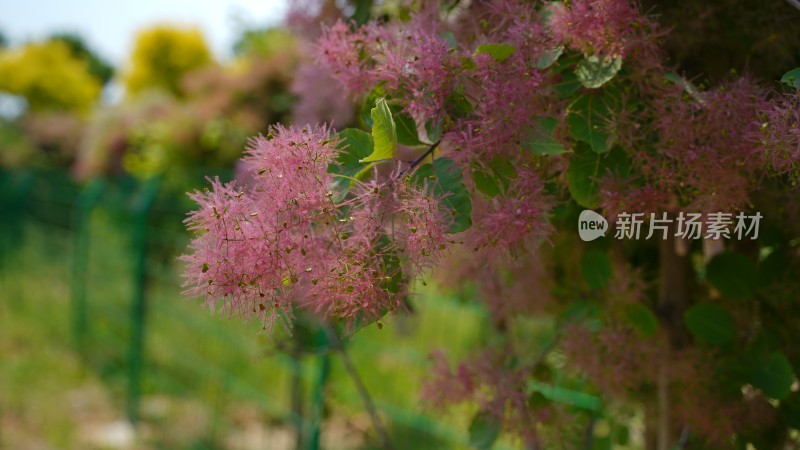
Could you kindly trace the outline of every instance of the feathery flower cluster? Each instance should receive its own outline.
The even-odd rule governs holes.
[[[542,441],[541,433],[548,428],[553,432],[552,426],[557,423],[562,413],[556,404],[538,405],[529,401],[528,383],[538,366],[524,366],[510,369],[508,362],[509,349],[487,349],[460,364],[452,371],[443,352],[436,352],[431,355],[433,364],[431,377],[424,383],[422,395],[428,403],[435,407],[441,408],[445,405],[466,402],[476,402],[482,412],[501,423],[505,429],[521,437],[527,445],[538,448]]]
[[[338,203],[334,202],[335,194],[329,189],[335,177],[327,171],[340,152],[340,142],[327,127],[286,128],[276,125],[267,137],[253,139],[243,164],[248,176],[247,185],[223,184],[214,179],[210,191],[194,193],[191,198],[201,206],[187,220],[190,229],[198,233],[191,245],[192,253],[181,258],[188,263],[186,274],[189,295],[205,296],[207,304],[213,307],[219,299],[223,299],[223,310],[230,315],[260,317],[267,328],[279,316],[292,317],[293,307],[301,307],[330,317],[346,319],[350,325],[358,319],[376,318],[400,306],[408,281],[439,257],[447,244],[445,233],[450,222],[428,185],[418,187],[393,177],[383,182],[374,181],[354,186],[355,196]]]
[[[498,250],[506,251],[513,255],[525,250],[536,249],[552,230],[551,226],[546,222],[552,204],[544,192],[544,186],[538,174],[529,168],[519,167],[516,179],[511,182],[506,195],[499,195],[490,200],[484,211],[476,212],[474,227],[468,235],[469,243],[475,250],[484,254],[496,254]]]
[[[453,52],[449,49],[447,40],[438,35],[434,22],[419,14],[412,22],[400,25],[394,24],[379,25],[372,23],[353,31],[341,20],[325,30],[316,49],[317,59],[321,66],[330,70],[347,90],[356,95],[365,93],[374,86],[382,86],[388,94],[404,100],[404,109],[422,124],[428,119],[439,115],[443,108],[445,100],[452,90],[454,72],[460,65]]]
[[[753,178],[752,173],[759,168],[757,148],[751,138],[756,132],[755,114],[763,102],[763,92],[747,79],[743,78],[734,82],[721,85],[716,90],[688,95],[681,86],[674,86],[655,100],[653,107],[653,128],[659,139],[656,149],[658,154],[643,156],[643,171],[657,189],[677,195],[680,204],[704,212],[732,210],[745,207]]]
[[[347,124],[353,116],[355,108],[352,101],[339,89],[329,89],[335,80],[331,73],[323,68],[318,67],[311,63],[305,62],[299,67],[296,73],[290,89],[298,99],[293,108],[293,122],[298,125],[319,123],[325,121],[339,125]]]
[[[502,61],[496,61],[490,54],[480,53],[473,55],[475,67],[463,71],[464,96],[473,103],[474,111],[468,117],[461,119],[446,137],[457,152],[456,158],[472,161],[489,160],[500,153],[505,157],[516,159],[516,155],[522,150],[521,144],[531,130],[532,118],[561,114],[550,111],[560,103],[544,86],[545,76],[531,61],[535,61],[553,51],[557,44],[546,34],[532,5],[515,2],[496,2],[486,6],[487,10],[479,18],[483,21],[497,24],[487,35],[479,23],[469,23],[465,26],[476,31],[478,43],[502,43],[512,45],[515,51]]]
[[[624,57],[634,46],[639,45],[645,33],[652,29],[650,20],[640,12],[638,5],[629,0],[573,0],[565,4],[553,3],[551,7],[552,14],[551,25],[554,34],[571,49],[579,51],[588,56],[595,55],[606,57]]]
[[[762,110],[763,123],[761,125],[759,135],[754,138],[763,145],[763,157],[766,163],[775,171],[780,174],[790,174],[795,182],[800,176],[800,94],[794,94],[785,96],[773,101]]]

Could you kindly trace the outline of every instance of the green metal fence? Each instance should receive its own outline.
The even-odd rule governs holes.
[[[230,415],[225,408],[232,404],[253,405],[272,421],[294,427],[296,448],[321,448],[321,427],[329,417],[339,414],[368,417],[364,412],[374,405],[379,419],[387,422],[393,448],[461,448],[466,446],[465,422],[458,418],[436,418],[417,406],[415,387],[426,371],[424,348],[458,342],[465,348],[478,340],[485,321],[481,311],[441,299],[405,345],[390,334],[416,325],[397,324],[394,331],[364,330],[352,347],[352,368],[339,352],[309,352],[280,346],[240,320],[224,321],[180,297],[180,268],[174,259],[190,240],[181,223],[190,204],[163,180],[97,179],[79,185],[64,171],[0,171],[0,271],[15,261],[15,252],[26,243],[32,229],[67,245],[51,255],[55,264],[69,264],[69,327],[74,348],[86,366],[106,380],[131,423],[150,420],[142,409],[143,401],[163,394],[201,399],[213,413],[212,425],[223,430]],[[362,448],[380,448],[386,445],[372,426],[364,428],[369,437]],[[191,448],[218,448],[212,429],[208,440]],[[315,337],[322,347],[336,347],[322,330]],[[456,317],[442,326],[443,317]],[[202,185],[202,174],[197,174],[197,186]],[[365,405],[364,392],[372,392]],[[365,375],[359,378],[350,368]]]

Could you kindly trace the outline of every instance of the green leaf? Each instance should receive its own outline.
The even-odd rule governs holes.
[[[578,97],[570,106],[566,121],[569,126],[570,137],[588,143],[596,153],[603,153],[609,151],[614,140],[613,135],[607,130],[611,117],[611,106],[614,100],[612,95],[608,92],[590,91]]]
[[[602,177],[609,173],[623,178],[628,176],[630,164],[624,151],[617,147],[607,154],[598,154],[589,149],[587,144],[579,143],[576,147],[575,152],[570,159],[570,163],[567,173],[568,185],[571,196],[579,205],[589,209],[593,209],[599,206],[599,182]]]
[[[441,139],[443,132],[443,125],[441,121],[435,121],[432,119],[427,121],[425,126],[428,139],[431,143],[437,142]]]
[[[564,48],[561,44],[553,49],[545,52],[540,56],[537,62],[537,67],[542,70],[546,69],[553,65],[558,59],[562,55]]]
[[[758,271],[754,263],[742,254],[731,252],[726,252],[717,255],[710,261],[706,269],[706,278],[721,294],[727,298],[738,300],[745,300],[753,297],[760,286],[761,282]]]
[[[474,417],[469,428],[470,442],[470,446],[478,450],[488,450],[492,448],[500,433],[502,425],[493,415],[483,411],[479,411]]]
[[[665,79],[669,81],[678,85],[682,86],[685,92],[689,94],[693,99],[699,103],[704,104],[705,102],[700,92],[694,84],[674,72],[669,72],[664,75]]]
[[[502,190],[507,189],[510,183],[516,176],[516,170],[513,164],[503,157],[497,156],[488,165],[485,170],[476,166],[472,172],[473,180],[478,190],[489,197],[494,197],[502,192]]]
[[[570,97],[581,88],[581,84],[577,77],[573,71],[568,70],[561,73],[561,81],[555,85],[554,88],[557,98],[561,99],[565,99]]]
[[[522,146],[536,155],[557,155],[566,152],[562,144],[553,137],[554,131],[558,124],[558,120],[552,117],[544,117],[535,119],[535,124],[532,128],[523,133]]]
[[[575,72],[576,76],[583,86],[591,89],[598,88],[612,79],[620,71],[622,64],[622,60],[619,56],[611,58],[607,57],[601,58],[593,55],[582,60],[577,64]]]
[[[507,44],[482,44],[476,49],[476,54],[487,54],[493,58],[496,62],[502,62],[508,58],[514,53],[516,49],[513,45]]]
[[[752,376],[751,383],[765,394],[772,398],[779,399],[783,399],[790,393],[792,385],[794,381],[794,375],[790,364],[785,355],[780,352],[773,352],[765,362],[755,369]]]
[[[544,397],[554,402],[560,403],[573,406],[590,411],[600,412],[603,407],[602,401],[599,397],[583,392],[543,383],[535,381],[528,381],[529,388],[536,392],[540,392]]]
[[[376,101],[376,105],[371,111],[370,115],[373,121],[372,130],[372,136],[374,145],[373,153],[367,157],[360,160],[360,162],[368,162],[385,160],[394,158],[397,147],[397,136],[396,127],[389,106],[384,98],[381,98]]]
[[[342,150],[336,158],[336,163],[329,165],[328,172],[342,176],[335,178],[331,189],[338,193],[336,201],[342,200],[346,195],[353,183],[352,178],[358,179],[366,174],[364,165],[359,161],[369,155],[373,152],[373,144],[372,137],[367,133],[361,130],[352,128],[348,128],[339,132],[339,136],[342,141],[339,148]]]
[[[796,89],[800,89],[800,66],[787,72],[783,75],[780,81],[785,84]]]
[[[370,128],[374,125],[371,116],[371,110],[379,99],[386,96],[386,92],[383,84],[380,84],[373,88],[368,94],[361,109],[361,118],[365,125],[365,126]]]
[[[780,402],[780,416],[783,421],[791,427],[796,429],[800,429],[800,392],[793,392]]]
[[[472,58],[468,56],[466,56],[459,58],[459,59],[461,63],[461,68],[464,72],[465,71],[473,70],[477,68],[477,64],[475,62]]]
[[[446,207],[453,218],[453,222],[448,232],[453,233],[463,232],[471,226],[471,200],[468,192],[463,183],[461,170],[452,160],[445,158],[438,158],[431,164],[426,164],[418,168],[411,177],[413,183],[421,187],[425,182],[432,183],[434,194],[441,199],[441,203]]]
[[[734,322],[727,310],[720,306],[715,304],[705,302],[701,302],[688,309],[684,314],[684,323],[691,334],[698,340],[710,345],[721,345],[732,341],[735,336],[736,331]]]
[[[445,100],[445,109],[451,116],[460,117],[464,117],[470,115],[474,110],[473,106],[465,96],[460,92],[455,91]]]
[[[606,287],[612,274],[612,265],[607,252],[602,251],[595,249],[590,249],[584,255],[581,264],[581,272],[584,280],[588,286],[594,289],[602,289]]]
[[[457,42],[455,36],[453,32],[448,31],[439,35],[439,37],[447,42],[449,50],[450,49],[456,49],[457,47]]]
[[[625,313],[626,319],[641,336],[646,337],[651,337],[655,335],[658,329],[659,324],[658,319],[651,309],[640,303],[635,303],[627,307]]]
[[[394,111],[395,108],[392,108],[393,117],[396,125],[397,141],[399,144],[411,146],[423,145],[418,136],[416,123],[411,117],[399,110]]]
[[[491,174],[480,170],[476,170],[472,172],[472,177],[476,187],[478,190],[489,197],[496,197],[501,191],[497,181]]]

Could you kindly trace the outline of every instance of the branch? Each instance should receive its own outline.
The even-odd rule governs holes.
[[[787,0],[791,5],[800,10],[800,0]]]
[[[384,449],[389,450],[393,449],[389,436],[378,415],[374,404],[366,388],[350,358],[346,352],[338,335],[333,327],[328,321],[322,323],[331,343],[332,348],[338,351],[344,365],[345,369],[353,380],[369,414],[373,425],[379,435]]]
[[[408,172],[412,170],[424,160],[428,156],[432,154],[439,145],[441,141],[437,141],[437,142],[429,146],[427,150],[417,158],[410,163],[409,167],[401,172],[398,176],[399,179]]]

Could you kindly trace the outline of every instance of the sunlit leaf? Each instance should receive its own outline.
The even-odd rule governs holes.
[[[371,110],[372,126],[372,137],[374,144],[373,153],[367,157],[360,160],[360,162],[368,162],[385,160],[394,158],[397,147],[397,136],[396,127],[389,106],[384,98],[381,98],[376,101],[376,106]]]
[[[564,49],[564,48],[561,44],[553,49],[544,52],[539,58],[537,62],[537,67],[543,70],[548,68],[554,64],[562,54]]]
[[[785,84],[796,89],[800,89],[800,66],[787,72],[783,75],[780,81]]]
[[[619,57],[607,57],[601,58],[593,55],[582,60],[577,64],[575,72],[576,76],[583,86],[592,89],[600,87],[612,79],[620,71],[622,64],[622,59]]]
[[[516,49],[513,45],[507,44],[481,44],[477,49],[476,54],[487,54],[492,57],[495,61],[499,62],[503,62],[508,58],[514,53]]]

